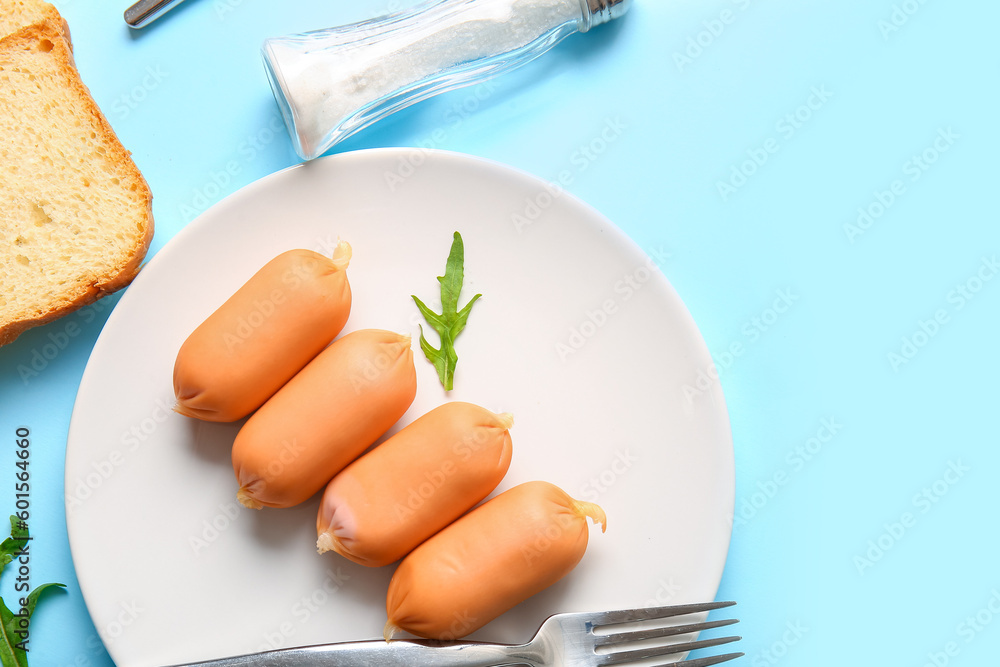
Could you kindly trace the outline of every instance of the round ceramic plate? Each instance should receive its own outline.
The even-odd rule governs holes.
[[[463,400],[515,414],[513,463],[498,491],[535,478],[554,482],[575,497],[603,505],[609,520],[606,534],[592,527],[588,553],[570,576],[479,630],[472,639],[525,642],[549,613],[713,600],[728,550],[734,494],[733,452],[725,403],[717,384],[696,395],[684,391],[712,362],[689,312],[649,257],[600,214],[557,188],[506,166],[458,154],[410,150],[375,150],[333,156],[270,175],[216,204],[176,236],[152,259],[120,300],[94,348],[81,384],[69,432],[66,468],[67,521],[73,558],[89,612],[114,661],[122,667],[156,666],[291,646],[381,637],[391,566],[371,570],[314,549],[318,496],[295,509],[251,511],[238,506],[229,450],[240,424],[205,424],[173,413],[172,368],[178,348],[190,332],[267,261],[284,250],[303,246],[330,254],[339,238],[352,244],[353,309],[346,330],[381,328],[418,335],[419,317],[411,293],[439,308],[438,284],[455,230],[465,238],[466,280],[461,302],[482,293],[459,340],[455,390],[446,394],[414,341],[418,396],[396,428],[448,400]]]

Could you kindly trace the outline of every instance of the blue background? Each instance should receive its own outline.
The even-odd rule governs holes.
[[[1000,5],[984,0],[711,0],[638,0],[625,19],[567,40],[536,62],[487,86],[449,93],[405,111],[338,146],[337,152],[379,146],[420,146],[455,150],[502,161],[549,180],[570,169],[569,191],[598,208],[650,253],[669,253],[661,268],[687,304],[713,353],[730,412],[738,468],[733,540],[719,597],[740,601],[743,665],[929,664],[988,665],[1000,654],[1000,583],[996,518],[999,276],[997,75],[1000,59],[995,34]],[[359,20],[412,4],[387,0],[323,1],[190,0],[140,34],[122,23],[123,1],[56,0],[70,25],[81,75],[154,190],[155,252],[203,209],[249,182],[297,162],[279,118],[258,53],[263,38]],[[63,490],[64,448],[74,397],[90,351],[116,296],[0,348],[0,430],[13,507],[14,429],[25,424],[32,430],[33,582],[64,581],[69,589],[42,602],[33,625],[30,657],[34,666],[110,665],[76,584],[66,536]],[[8,571],[0,591],[11,597],[12,577]]]

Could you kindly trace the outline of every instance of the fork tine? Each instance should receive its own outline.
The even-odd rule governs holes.
[[[612,634],[600,635],[595,638],[595,646],[601,646],[609,644],[618,644],[656,638],[686,634],[731,625],[739,622],[737,618],[723,620],[674,626],[668,626],[639,631],[623,632]]]
[[[737,603],[730,601],[717,602],[628,609],[582,614],[595,625],[601,625],[657,619],[710,611],[735,605]]]
[[[741,652],[731,653],[718,656],[699,658],[690,660],[686,660],[679,662],[663,663],[654,667],[709,667],[737,658],[744,656],[745,654]]]
[[[635,661],[665,655],[669,655],[687,652],[703,648],[707,648],[737,641],[742,638],[738,636],[715,638],[677,644],[659,646],[611,653],[598,656],[598,665],[612,665]]]

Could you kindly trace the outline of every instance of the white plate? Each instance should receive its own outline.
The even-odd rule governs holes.
[[[588,554],[569,577],[474,634],[475,639],[510,642],[527,640],[544,617],[554,612],[711,600],[717,591],[728,547],[734,496],[733,452],[725,403],[718,385],[690,401],[681,390],[711,364],[709,353],[682,302],[647,256],[606,219],[580,201],[510,167],[458,154],[392,149],[337,155],[267,176],[212,207],[165,245],[126,291],[98,340],[80,386],[69,433],[66,468],[67,517],[72,554],[88,609],[115,663],[123,667],[170,664],[286,646],[380,637],[385,618],[384,597],[393,566],[371,570],[314,549],[317,497],[294,509],[253,512],[238,507],[228,452],[238,426],[202,423],[169,412],[173,404],[171,373],[176,351],[189,333],[264,263],[283,250],[302,246],[331,252],[339,236],[354,246],[349,270],[355,302],[346,331],[376,327],[417,334],[418,316],[411,293],[433,303],[454,230],[462,232],[466,249],[466,280],[462,303],[478,291],[483,294],[458,342],[457,388],[448,397],[515,414],[513,462],[500,490],[530,479],[546,479],[580,498],[601,503],[610,519],[606,535],[593,528]],[[448,399],[415,343],[419,393],[401,425]]]

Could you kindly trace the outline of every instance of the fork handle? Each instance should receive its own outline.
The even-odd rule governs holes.
[[[440,642],[416,640],[372,640],[282,649],[176,666],[174,667],[360,667],[497,667],[505,665],[535,665],[525,650],[525,646],[517,646],[468,642]]]

